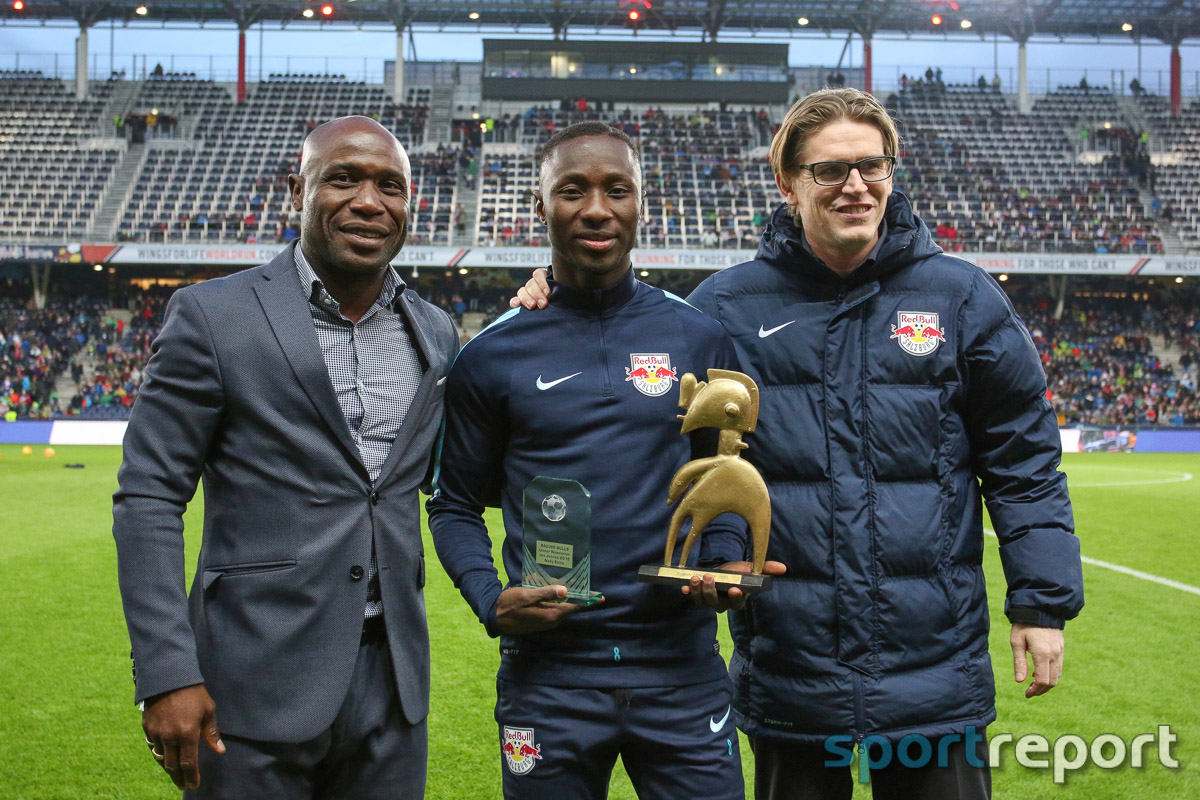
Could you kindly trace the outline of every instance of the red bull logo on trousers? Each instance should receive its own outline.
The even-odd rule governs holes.
[[[669,354],[630,354],[631,366],[626,369],[626,382],[632,381],[638,391],[648,396],[659,396],[668,392],[677,376],[671,366]]]
[[[916,356],[928,355],[937,349],[939,343],[945,341],[944,328],[938,328],[938,314],[934,313],[897,311],[898,324],[891,326],[892,330],[891,339],[899,339],[898,343],[904,351]]]
[[[540,745],[534,742],[534,729],[516,728],[505,725],[502,730],[504,739],[501,748],[508,768],[514,775],[522,775],[528,773],[534,768],[536,760],[541,760]]]

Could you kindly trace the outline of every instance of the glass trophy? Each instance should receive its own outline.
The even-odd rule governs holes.
[[[590,492],[576,480],[537,476],[527,485],[523,494],[522,587],[539,587],[556,584],[567,587],[566,602],[588,607],[599,601],[602,594],[590,588],[591,556],[591,521]]]

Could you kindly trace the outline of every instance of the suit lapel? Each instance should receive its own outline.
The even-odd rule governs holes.
[[[353,440],[333,388],[312,320],[307,297],[303,294],[294,261],[293,244],[272,261],[263,272],[263,280],[255,284],[255,290],[268,321],[299,383],[349,457],[365,472],[359,452]]]
[[[445,359],[445,354],[438,351],[431,340],[427,325],[416,308],[419,302],[412,290],[404,290],[402,294],[397,296],[396,309],[402,316],[411,341],[418,352],[425,368],[419,385],[383,466],[377,483],[382,484],[389,476],[406,450],[419,427],[418,418],[427,405],[435,384],[436,376],[444,374],[444,370],[440,369]]]

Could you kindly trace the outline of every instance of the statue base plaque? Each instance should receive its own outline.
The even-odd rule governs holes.
[[[749,574],[716,569],[691,568],[670,566],[644,565],[639,568],[638,579],[644,582],[682,587],[690,584],[690,579],[694,576],[712,575],[718,592],[726,592],[731,588],[736,587],[746,594],[753,594],[767,590],[771,585],[771,576],[762,574]]]

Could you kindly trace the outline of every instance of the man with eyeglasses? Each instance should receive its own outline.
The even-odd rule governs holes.
[[[773,509],[769,558],[785,563],[788,572],[744,611],[732,612],[734,711],[756,754],[755,795],[760,800],[850,800],[854,778],[849,768],[855,744],[859,749],[858,780],[870,780],[874,798],[990,798],[985,727],[996,718],[983,561],[982,500],[986,501],[1008,586],[1005,604],[1017,683],[1034,675],[1025,697],[1040,696],[1055,686],[1063,669],[1063,624],[1084,605],[1080,557],[1065,477],[1059,470],[1060,440],[1038,354],[1007,297],[984,270],[942,253],[904,195],[891,187],[899,141],[894,123],[877,100],[853,88],[819,90],[797,102],[787,113],[770,149],[771,162],[785,203],[771,215],[754,260],[714,274],[693,291],[688,301],[724,324],[743,368],[760,386],[762,397],[756,447],[747,453],[769,483]],[[536,275],[518,296],[526,307],[543,306],[544,282]]]
[[[741,363],[764,392],[754,459],[771,486],[773,525],[769,557],[787,564],[788,572],[746,612],[733,613],[735,712],[755,751],[757,798],[851,798],[850,753],[859,744],[858,780],[869,776],[875,798],[988,798],[991,794],[984,729],[996,717],[983,560],[982,492],[1000,545],[1016,682],[1023,683],[1033,662],[1030,698],[1054,687],[1062,671],[1064,623],[1083,607],[1081,566],[1065,475],[1059,472],[1060,441],[1037,351],[1001,288],[982,269],[942,253],[904,195],[891,186],[900,139],[887,111],[868,94],[849,88],[821,90],[801,100],[788,112],[771,147],[771,162],[784,200],[765,229],[755,260],[715,274],[698,286],[688,301],[722,322],[734,340]]]

